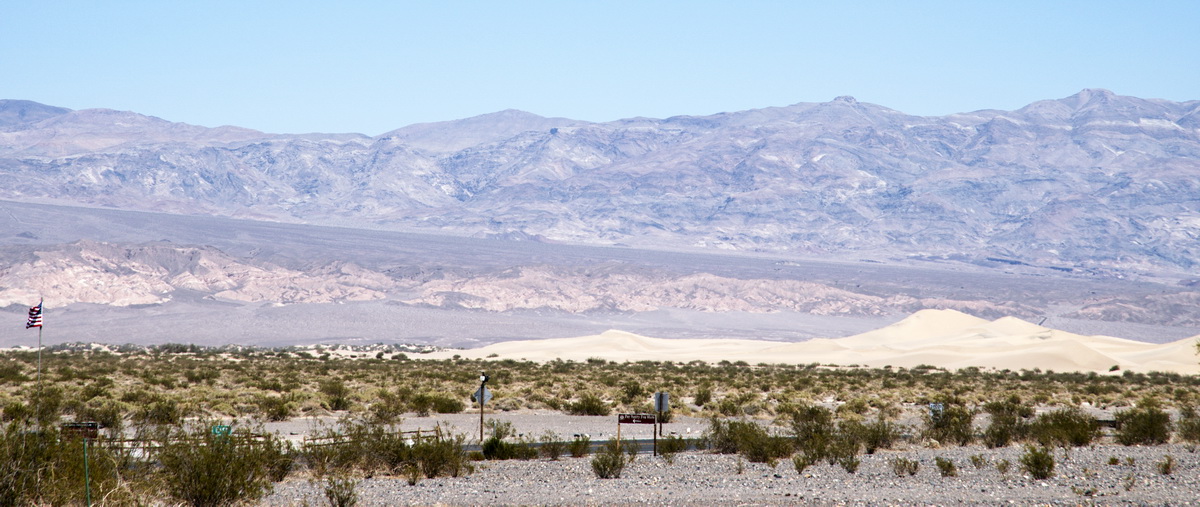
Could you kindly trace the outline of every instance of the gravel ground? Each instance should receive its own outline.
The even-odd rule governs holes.
[[[855,475],[823,462],[798,473],[789,460],[775,466],[741,461],[738,456],[693,451],[677,455],[673,464],[647,454],[639,455],[617,479],[597,479],[591,470],[591,458],[564,458],[558,461],[549,460],[478,462],[475,473],[459,478],[423,479],[412,487],[401,477],[374,477],[361,480],[356,489],[360,505],[727,505],[840,504],[897,505],[1000,504],[1200,505],[1200,455],[1177,445],[1147,447],[1103,445],[1055,452],[1056,474],[1048,480],[1033,480],[1019,468],[1023,448],[986,449],[978,446],[936,449],[913,447],[861,456],[861,464]],[[322,485],[296,476],[276,486],[273,494],[263,499],[262,505],[325,505]],[[899,457],[919,461],[921,467],[915,476],[898,477],[892,470],[891,461]],[[957,477],[942,477],[934,461],[936,457],[953,460],[959,473]],[[1171,475],[1160,474],[1158,465],[1169,454],[1177,461]],[[988,463],[977,469],[970,461],[971,455],[981,455]],[[1001,460],[1009,460],[1012,468],[1004,475],[995,466]],[[1109,465],[1110,457],[1118,457],[1119,465]]]

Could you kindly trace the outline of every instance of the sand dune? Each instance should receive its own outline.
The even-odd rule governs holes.
[[[716,363],[723,360],[756,363],[821,364],[910,367],[924,364],[954,369],[972,367],[1016,370],[1091,371],[1108,373],[1115,364],[1122,371],[1160,371],[1193,374],[1200,373],[1200,358],[1196,350],[1196,337],[1163,344],[1153,344],[1105,336],[1085,336],[1043,327],[1010,316],[991,321],[951,310],[923,310],[893,325],[849,337],[791,343],[727,339],[658,339],[615,330],[587,337],[502,342],[477,349],[436,353],[432,357],[446,357],[456,354],[469,358],[488,358],[545,361],[557,359],[580,361],[595,358],[621,362],[646,360],[686,362],[696,360]]]

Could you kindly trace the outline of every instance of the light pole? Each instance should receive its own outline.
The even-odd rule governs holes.
[[[480,381],[480,385],[478,399],[480,406],[480,442],[482,446],[484,439],[484,405],[486,402],[486,383],[489,379],[485,372],[481,372],[479,379]]]

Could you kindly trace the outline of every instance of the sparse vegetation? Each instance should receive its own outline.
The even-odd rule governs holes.
[[[1146,399],[1141,407],[1124,410],[1116,414],[1117,429],[1115,435],[1116,441],[1124,445],[1156,445],[1166,443],[1170,438],[1170,417],[1158,405],[1153,399]]]
[[[1070,446],[1079,447],[1088,445],[1101,435],[1099,424],[1095,419],[1076,407],[1068,407],[1039,415],[1030,426],[1028,431],[1030,438],[1045,447],[1052,446]]]
[[[1020,460],[1023,470],[1033,478],[1039,480],[1048,479],[1054,475],[1055,464],[1055,460],[1050,449],[1045,447],[1039,447],[1027,444],[1025,453],[1021,456]]]
[[[238,440],[253,426],[236,426],[232,439],[252,459],[253,485],[240,488],[249,501],[302,465],[322,483],[376,474],[391,474],[415,484],[422,478],[470,473],[472,465],[463,449],[464,437],[444,434],[418,439],[400,435],[399,424],[407,417],[464,410],[481,369],[488,369],[497,398],[488,410],[533,409],[592,415],[646,411],[648,392],[659,390],[682,394],[672,411],[684,416],[709,418],[711,426],[697,446],[739,455],[739,460],[772,464],[789,457],[799,472],[824,462],[855,474],[861,454],[892,447],[903,432],[945,445],[962,445],[978,439],[990,448],[1031,441],[1019,464],[1032,477],[1046,468],[1053,473],[1052,447],[1094,445],[1102,435],[1095,419],[1078,407],[1082,401],[1119,408],[1113,440],[1128,445],[1157,445],[1169,441],[1172,427],[1180,443],[1200,444],[1200,419],[1192,408],[1200,382],[1193,376],[1125,371],[1119,376],[1042,372],[947,371],[931,367],[876,369],[729,363],[717,365],[647,361],[630,363],[554,361],[542,364],[508,360],[486,364],[477,360],[401,361],[373,354],[351,361],[325,351],[305,358],[298,352],[175,346],[129,350],[123,355],[60,348],[46,351],[43,374],[49,383],[38,397],[32,379],[37,357],[25,351],[0,352],[0,406],[9,431],[25,435],[20,446],[6,438],[3,459],[18,471],[0,478],[0,506],[7,497],[18,503],[62,504],[79,501],[50,481],[28,483],[28,477],[65,477],[78,467],[71,442],[50,438],[60,420],[94,420],[108,436],[122,430],[142,438],[193,439],[204,433],[182,421],[238,418],[265,421],[337,413],[343,420],[316,436],[330,439],[294,450],[273,439]],[[169,467],[140,467],[129,454],[103,444],[103,438],[95,443],[95,486],[110,498],[136,499],[155,494],[147,484],[166,484]],[[533,458],[535,437],[545,458],[586,457],[589,439],[582,435],[568,440],[553,434],[517,439],[509,428],[493,427],[480,459]],[[892,408],[905,404],[921,406],[925,426],[907,429],[893,422]],[[678,436],[659,441],[664,458],[670,463],[687,443]],[[897,475],[920,466],[895,459],[891,462]],[[971,425],[976,413],[987,413],[987,426],[977,432]],[[970,458],[977,469],[989,465],[982,454]],[[190,502],[191,493],[173,492],[178,502]],[[1167,409],[1179,409],[1179,420],[1172,426]],[[996,470],[1007,473],[1008,461],[995,460]],[[944,404],[936,414],[925,410],[931,402]],[[1051,410],[1032,418],[1034,404]],[[848,392],[873,392],[873,396],[844,396]],[[624,448],[622,467],[634,458]],[[178,458],[204,461],[203,455]]]
[[[1160,474],[1164,475],[1168,475],[1172,474],[1175,468],[1176,463],[1174,458],[1170,455],[1165,455],[1162,461],[1157,464],[1157,468]]]
[[[615,439],[607,442],[601,451],[593,458],[591,463],[594,474],[599,478],[604,479],[610,479],[619,478],[626,464],[626,458],[620,441]]]
[[[920,466],[918,461],[897,457],[892,460],[891,463],[893,471],[897,476],[902,477],[906,475],[913,476],[917,474]]]
[[[952,460],[939,457],[935,457],[935,464],[939,470],[940,475],[943,477],[954,477],[958,475],[957,468]]]

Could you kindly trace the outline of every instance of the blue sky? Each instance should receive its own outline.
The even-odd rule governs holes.
[[[803,102],[823,102],[844,94],[913,114],[936,115],[990,108],[1015,109],[1036,100],[1069,96],[1084,88],[1107,88],[1119,94],[1182,101],[1200,99],[1200,2],[1194,1],[953,1],[825,2],[780,1],[674,2],[537,1],[349,2],[257,1],[16,1],[0,6],[0,98],[25,99],[76,109],[105,106],[204,126],[237,125],[272,132],[356,132],[375,135],[413,123],[448,120],[513,108],[548,116],[600,121],[636,116],[700,115]]]

